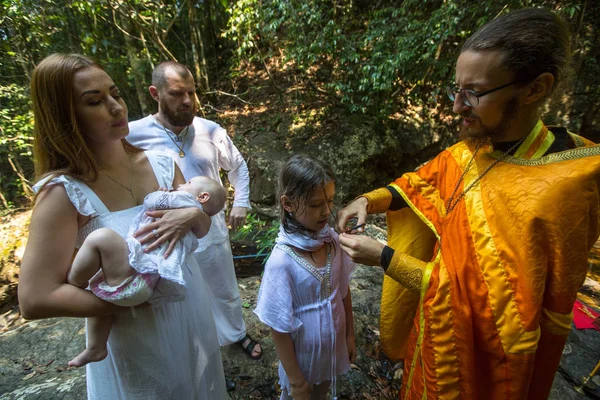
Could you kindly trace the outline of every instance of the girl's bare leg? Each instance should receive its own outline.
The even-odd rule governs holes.
[[[311,393],[311,400],[328,400],[329,398],[329,392],[331,384],[331,381],[327,381],[321,382],[321,383],[317,385],[313,385],[313,389]]]

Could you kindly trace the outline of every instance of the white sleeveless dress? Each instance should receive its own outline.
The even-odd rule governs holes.
[[[191,399],[214,400],[227,399],[221,356],[207,288],[194,257],[190,254],[182,267],[187,289],[186,299],[180,302],[167,302],[151,307],[132,310],[126,309],[116,315],[108,343],[108,357],[103,361],[88,364],[86,368],[88,399],[106,400],[129,399],[184,400]],[[103,227],[112,229],[125,238],[132,223],[142,206],[114,212],[110,212],[93,191],[82,182],[65,176],[58,176],[50,184],[63,184],[70,199],[80,214],[93,217],[78,233],[77,244],[78,249],[90,232]],[[160,153],[147,151],[146,153],[160,186],[171,188],[174,175],[174,161],[168,156]]]

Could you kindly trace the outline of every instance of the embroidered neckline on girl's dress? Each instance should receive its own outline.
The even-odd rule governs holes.
[[[331,274],[331,254],[327,254],[327,259],[325,267],[321,268],[317,268],[296,254],[290,246],[281,243],[277,245],[280,248],[296,261],[299,265],[305,269],[315,277],[321,284],[320,300],[325,300],[331,296],[331,282],[330,278]],[[322,270],[326,271],[323,273],[320,271]]]

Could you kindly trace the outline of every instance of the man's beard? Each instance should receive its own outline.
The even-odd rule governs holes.
[[[173,126],[188,126],[192,124],[195,114],[195,105],[192,105],[189,109],[181,110],[177,111],[172,109],[167,103],[167,102],[161,99],[160,104],[161,110],[166,117],[169,123]]]
[[[516,115],[518,108],[516,97],[512,97],[506,104],[503,110],[500,121],[496,126],[490,127],[484,126],[481,122],[479,116],[474,115],[470,112],[461,114],[462,117],[476,119],[479,125],[479,130],[474,130],[469,127],[462,126],[459,135],[460,139],[468,142],[474,146],[490,144],[493,138],[502,136],[507,131]]]

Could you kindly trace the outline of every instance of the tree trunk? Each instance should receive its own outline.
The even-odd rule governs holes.
[[[125,41],[128,57],[131,68],[131,72],[133,76],[137,96],[142,115],[145,116],[152,112],[155,108],[155,105],[149,101],[147,94],[148,89],[144,82],[143,71],[144,73],[144,63],[140,55],[136,41],[131,36],[124,34],[123,36]],[[126,18],[120,17],[121,21],[121,24],[127,32],[132,32],[129,22]]]
[[[198,25],[197,13],[192,0],[188,0],[188,16],[191,38],[191,45],[194,64],[194,71],[199,83],[201,95],[210,90],[207,64],[205,56],[204,45],[200,27]]]

